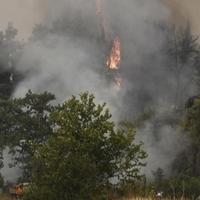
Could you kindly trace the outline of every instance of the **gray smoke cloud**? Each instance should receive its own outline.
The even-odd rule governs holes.
[[[111,106],[115,100],[113,108],[117,106],[123,105],[122,98],[126,93],[127,88],[133,87],[132,80],[129,82],[128,78],[136,80],[141,77],[136,77],[141,69],[140,64],[144,63],[142,54],[146,55],[150,52],[156,54],[162,44],[163,40],[162,36],[158,34],[157,30],[154,28],[153,23],[164,20],[168,17],[168,9],[157,0],[145,1],[129,1],[124,2],[120,1],[103,1],[104,16],[109,28],[108,32],[111,32],[111,37],[117,35],[121,38],[123,56],[122,60],[121,73],[126,85],[121,92],[114,90],[114,84],[107,85],[105,78],[98,71],[106,68],[105,64],[106,60],[105,53],[108,54],[97,40],[100,38],[101,32],[99,27],[101,23],[96,15],[96,2],[92,0],[85,2],[85,0],[60,0],[58,4],[54,0],[49,0],[47,4],[48,9],[48,14],[43,22],[49,29],[57,23],[59,30],[53,31],[53,33],[49,32],[44,39],[28,43],[25,48],[21,61],[18,66],[18,70],[29,71],[28,77],[18,87],[14,95],[19,96],[24,95],[28,88],[37,92],[47,90],[55,93],[59,100],[64,99],[70,95],[79,93],[81,91],[88,90],[96,95],[99,100],[108,102]],[[138,88],[141,86],[135,86]]]
[[[165,42],[165,34],[155,25],[169,20],[170,12],[165,4],[158,0],[128,0],[124,1],[118,0],[103,1],[104,17],[106,24],[107,30],[111,38],[117,36],[120,38],[122,46],[122,62],[118,72],[109,72],[106,68],[106,56],[108,55],[110,43],[103,39],[101,32],[101,24],[97,15],[96,15],[95,0],[48,0],[47,4],[47,13],[42,24],[47,28],[44,28],[45,36],[36,34],[25,46],[22,56],[18,65],[18,70],[26,74],[26,78],[19,84],[13,96],[17,97],[22,96],[30,89],[36,92],[49,91],[55,94],[60,103],[70,96],[86,90],[95,94],[97,98],[98,102],[107,102],[115,120],[127,119],[130,120],[137,116],[140,112],[150,105],[155,108],[155,117],[146,123],[142,129],[138,131],[137,140],[143,140],[146,151],[149,153],[148,164],[145,172],[150,176],[152,170],[160,167],[169,172],[169,167],[175,157],[182,149],[184,141],[186,140],[177,135],[178,129],[167,124],[163,124],[156,129],[158,137],[155,136],[154,127],[159,117],[167,115],[174,105],[175,81],[172,70],[166,67],[165,57],[161,50]],[[119,90],[116,86],[113,80],[113,76],[120,76],[123,80],[123,87]],[[187,82],[188,71],[185,71],[182,75],[182,83]],[[193,84],[188,91],[187,95],[193,91]],[[178,148],[171,148],[174,146]]]
[[[143,128],[141,128],[138,132],[136,139],[138,140],[142,140],[144,143],[144,148],[146,152],[148,152],[147,164],[146,168],[142,169],[142,172],[147,176],[148,180],[151,180],[155,177],[153,177],[153,172],[154,172],[159,168],[160,168],[165,171],[164,172],[164,176],[167,177],[171,175],[173,173],[172,168],[172,164],[177,157],[179,153],[186,149],[189,145],[188,139],[187,138],[182,132],[179,127],[174,127],[170,125],[166,124],[159,124],[159,121],[148,121]]]
[[[22,173],[21,169],[17,167],[12,167],[10,166],[13,162],[12,156],[9,153],[9,148],[5,148],[5,150],[3,152],[3,156],[4,160],[3,158],[4,167],[1,169],[1,173],[3,176],[5,183],[9,182],[14,183],[12,182],[17,182],[17,181],[19,177]]]

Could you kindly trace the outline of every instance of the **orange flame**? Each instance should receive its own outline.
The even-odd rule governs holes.
[[[120,41],[118,37],[116,37],[113,42],[113,44],[109,58],[107,60],[107,67],[111,69],[117,70],[119,68],[121,61],[121,45]]]
[[[115,37],[113,41],[113,42],[109,57],[107,59],[106,66],[111,70],[118,70],[121,63],[121,43],[119,37]],[[96,0],[96,14],[98,17],[100,21],[101,29],[103,32],[105,41],[110,41],[111,35],[112,35],[108,27],[109,27],[105,18],[102,5],[103,5],[103,0]],[[115,85],[115,89],[120,90],[123,84],[123,82],[122,78],[118,77],[115,77],[114,81]]]

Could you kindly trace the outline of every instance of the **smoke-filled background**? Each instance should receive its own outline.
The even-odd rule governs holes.
[[[41,0],[43,1],[37,0],[0,0],[1,5],[0,20],[0,25],[1,29],[5,28],[9,22],[13,22],[19,30],[19,35],[18,33],[19,38],[27,39],[31,35],[34,25],[42,22],[46,16],[48,11],[49,5],[48,0]],[[189,18],[192,23],[193,31],[200,34],[200,26],[198,22],[199,18],[199,10],[200,2],[197,0],[165,0],[163,1],[159,1],[165,3],[168,8],[173,22],[176,20],[183,21],[182,18]],[[115,10],[115,6],[114,7]]]
[[[0,16],[0,27],[1,29],[5,29],[8,23],[9,22],[13,22],[16,28],[17,27],[19,31],[18,37],[21,39],[27,39],[31,34],[33,28],[35,24],[40,23],[45,15],[46,15],[46,1],[44,0],[41,1],[37,0],[5,0],[1,0],[0,3],[1,4],[0,11],[1,9]]]
[[[3,28],[8,21],[12,21],[19,30],[19,39],[25,38],[27,42],[18,61],[16,69],[27,76],[18,85],[13,94],[14,97],[24,96],[29,88],[35,92],[49,91],[56,95],[58,101],[61,102],[73,94],[77,95],[82,91],[88,90],[96,95],[98,102],[107,102],[115,120],[132,120],[137,117],[138,113],[145,112],[149,105],[154,111],[154,115],[139,129],[137,139],[142,140],[149,155],[147,167],[145,173],[150,177],[152,171],[160,167],[170,174],[170,165],[187,144],[186,139],[180,136],[177,127],[162,122],[173,112],[177,99],[175,78],[171,69],[167,67],[166,57],[163,51],[163,46],[166,42],[166,38],[158,23],[175,23],[182,24],[183,18],[191,20],[193,33],[199,33],[198,16],[194,14],[199,0],[188,1],[132,0],[102,0],[102,16],[97,15],[97,6],[95,0],[50,0],[40,1],[14,0],[6,1],[0,0],[4,12],[0,12],[0,21]],[[109,70],[106,65],[106,61],[113,40],[116,36],[120,38],[122,54],[120,68],[116,71]],[[192,71],[185,69],[182,74],[181,85],[186,86],[184,99],[194,94],[196,88],[193,83],[189,84]],[[115,77],[122,79],[122,87],[118,88],[115,82]],[[41,24],[34,29],[33,36],[31,32],[35,24]]]
[[[191,1],[183,0],[167,0],[166,2],[168,3],[169,7],[172,12],[172,20],[176,20],[180,23],[183,23],[184,20],[188,20],[191,22],[192,28],[194,33],[198,34],[200,33],[199,16],[200,18],[199,10],[200,2],[197,0],[189,0]]]

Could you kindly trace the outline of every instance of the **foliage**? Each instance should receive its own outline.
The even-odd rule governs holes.
[[[187,23],[186,27],[177,29],[175,26],[171,28],[171,34],[169,34],[170,37],[168,41],[170,42],[169,47],[169,52],[168,50],[169,55],[173,57],[173,59],[176,63],[176,67],[184,67],[184,65],[189,63],[190,61],[194,61],[195,56],[199,53],[198,50],[199,46],[197,40],[198,40],[198,36],[193,36],[191,28],[190,23]]]
[[[190,89],[186,90],[186,88],[189,88],[191,83],[196,79],[197,67],[200,63],[199,64],[198,59],[200,55],[200,47],[198,41],[198,36],[193,35],[189,21],[185,27],[178,28],[174,26],[169,28],[168,27],[167,34],[166,46],[168,56],[167,61],[169,63],[170,69],[173,73],[172,75],[174,76],[176,80],[175,93],[175,104],[176,109],[183,109],[184,102],[188,94],[184,93]]]
[[[172,177],[168,179],[168,184],[170,188],[170,189],[167,194],[172,197],[172,193],[175,198],[181,197],[194,198],[196,198],[200,193],[200,179],[199,177],[185,176],[179,176],[175,177]]]
[[[2,160],[2,151],[5,146],[9,146],[16,163],[24,169],[24,175],[30,178],[30,174],[33,169],[33,181],[32,188],[25,198],[30,199],[81,199],[97,197],[104,198],[108,190],[112,190],[112,186],[116,183],[117,193],[126,194],[132,191],[142,196],[149,195],[153,197],[158,189],[163,190],[166,195],[179,197],[183,195],[189,197],[198,195],[200,186],[199,182],[200,170],[200,122],[200,101],[197,97],[192,106],[187,108],[183,126],[192,144],[178,155],[172,168],[172,177],[166,178],[161,168],[154,171],[154,181],[148,185],[145,181],[134,181],[139,177],[139,168],[144,165],[139,160],[145,157],[145,153],[141,150],[141,145],[134,145],[134,131],[126,128],[143,127],[145,123],[155,117],[156,111],[152,94],[141,87],[137,92],[136,98],[139,112],[132,123],[125,121],[121,122],[119,131],[110,120],[111,115],[105,109],[105,105],[95,106],[94,97],[87,94],[82,94],[80,100],[74,97],[64,104],[57,107],[49,104],[55,97],[51,93],[35,94],[29,91],[24,98],[8,99],[20,78],[14,68],[17,64],[22,46],[16,39],[17,31],[10,23],[6,30],[0,33],[0,149],[0,160]],[[198,43],[198,37],[193,36],[189,22],[186,27],[181,28],[173,27],[167,28],[165,49],[166,63],[162,65],[167,67],[174,77],[173,82],[175,92],[172,106],[181,111],[174,114],[168,113],[164,118],[155,119],[155,132],[159,130],[159,124],[178,125],[180,116],[183,112],[184,101],[187,96],[186,92],[195,78],[200,84],[200,47]],[[53,24],[51,29],[40,24],[35,27],[31,41],[42,41],[50,33],[59,32],[62,36],[64,31],[74,36],[76,31],[76,36],[85,34],[85,39],[97,39],[87,32],[83,23],[68,22],[70,18]],[[108,79],[113,80],[115,74],[106,72]],[[4,165],[0,161],[0,168]],[[98,45],[102,45],[101,39]],[[31,162],[34,155],[34,163]],[[15,76],[13,81],[11,75]]]
[[[87,93],[82,93],[79,100],[73,96],[72,98],[59,107],[52,113],[51,118],[56,125],[54,129],[55,133],[51,136],[47,142],[39,147],[35,153],[34,158],[33,186],[25,199],[50,199],[63,199],[105,199],[106,193],[113,185],[140,178],[139,172],[141,167],[145,165],[142,161],[147,155],[141,148],[141,144],[134,144],[134,140],[135,134],[133,130],[126,131],[116,128],[114,123],[110,121],[111,115],[107,109],[105,109],[105,104],[101,105],[96,105],[94,101],[94,96]]]
[[[4,179],[2,175],[0,173],[0,188],[3,188],[4,184]]]
[[[199,146],[200,144],[200,122],[199,124],[200,116],[200,100],[199,98],[195,98],[191,107],[188,108],[187,111],[184,121],[183,126],[188,134],[191,142],[192,153],[191,151],[192,157],[192,172],[194,176],[200,175],[200,168],[197,166],[199,166],[200,150]]]
[[[164,173],[163,169],[159,168],[157,170],[152,172],[154,177],[154,183],[156,190],[161,190],[162,189],[162,185],[164,180]]]
[[[47,138],[52,134],[52,130],[51,123],[49,119],[49,115],[55,107],[49,104],[49,103],[56,98],[52,94],[45,92],[41,94],[35,94],[29,91],[24,98],[8,99],[0,99],[0,127],[1,147],[10,146],[10,151],[15,157],[16,164],[19,164],[27,173],[30,169],[29,163],[31,158],[34,153],[36,145],[46,142]]]
[[[200,117],[200,100],[199,98],[195,98],[192,106],[188,108],[184,122],[183,126],[188,132],[192,141],[195,145],[199,145],[200,143],[200,135],[199,133],[200,129],[200,125],[199,121]]]

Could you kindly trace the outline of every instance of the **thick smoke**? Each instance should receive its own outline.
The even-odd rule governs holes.
[[[111,32],[111,38],[118,34],[122,43],[122,52],[123,56],[121,70],[125,85],[122,91],[115,91],[112,84],[108,85],[104,77],[99,71],[106,70],[106,58],[108,50],[104,48],[108,46],[101,36],[101,30],[99,18],[96,14],[96,2],[92,0],[86,2],[83,0],[62,0],[57,3],[52,0],[48,0],[48,14],[45,19],[44,25],[51,30],[43,38],[27,44],[24,51],[18,70],[28,71],[28,76],[19,86],[15,93],[16,96],[21,96],[29,89],[36,91],[48,90],[56,94],[59,99],[64,99],[68,96],[79,93],[81,91],[88,90],[96,94],[99,100],[105,101],[113,105],[113,100],[119,106],[125,104],[121,100],[129,86],[140,89],[140,85],[132,85],[133,79],[136,84],[141,84],[143,81],[140,76],[141,66],[144,62],[144,55],[153,54],[157,54],[163,41],[162,35],[155,29],[153,23],[165,20],[168,16],[168,10],[158,0],[144,1],[129,1],[123,2],[118,0],[112,1],[103,1],[104,16],[109,28],[105,31]]]
[[[3,175],[5,183],[14,182],[16,182],[18,180],[19,176],[22,172],[21,171],[18,167],[10,167],[10,164],[12,164],[12,157],[9,153],[9,149],[7,147],[4,151],[3,156],[4,167],[1,170],[1,174]]]
[[[166,59],[162,49],[165,42],[165,37],[162,31],[157,24],[167,22],[170,16],[170,12],[165,4],[158,0],[115,0],[103,1],[104,17],[106,24],[107,30],[111,38],[117,36],[120,38],[122,47],[122,60],[120,68],[118,72],[110,72],[106,67],[106,58],[109,54],[110,43],[102,36],[101,22],[96,14],[95,0],[47,0],[47,14],[40,28],[44,31],[35,30],[33,36],[24,48],[23,54],[18,65],[18,70],[26,73],[26,77],[19,85],[13,96],[23,96],[29,88],[35,92],[49,91],[55,94],[59,102],[64,100],[73,94],[77,94],[87,90],[95,94],[99,102],[107,102],[115,120],[119,120],[126,119],[131,120],[150,106],[155,110],[154,117],[145,124],[138,132],[137,139],[144,141],[145,147],[149,154],[148,165],[145,172],[150,175],[151,171],[161,167],[165,170],[169,171],[170,165],[173,160],[182,149],[185,140],[177,135],[177,128],[165,123],[160,122],[160,118],[165,118],[172,112],[172,108],[175,103],[175,90],[176,84],[171,69],[167,68]],[[118,76],[119,74],[123,80],[123,85],[121,89],[116,89],[113,77]],[[184,72],[182,76],[184,81],[188,74],[188,72]],[[191,88],[187,91],[192,91]]]

